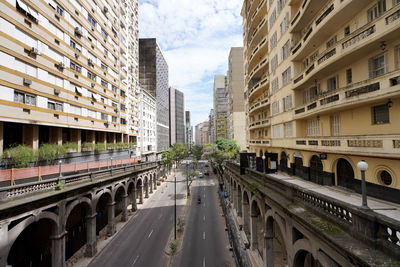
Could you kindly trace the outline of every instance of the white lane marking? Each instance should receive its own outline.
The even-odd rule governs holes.
[[[151,235],[152,235],[153,231],[153,230],[153,228],[148,236],[149,239]]]
[[[207,239],[205,237],[205,232],[203,232],[203,240]]]
[[[207,266],[206,265],[205,261],[205,257],[203,257],[203,267]]]
[[[205,221],[205,216],[203,216],[203,221]]]
[[[133,266],[134,266],[140,255],[137,255],[137,256],[134,261],[132,265]]]
[[[205,195],[204,193],[204,197],[205,199]]]

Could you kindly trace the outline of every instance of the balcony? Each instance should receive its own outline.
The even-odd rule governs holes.
[[[268,118],[264,119],[263,119],[255,121],[250,124],[249,125],[249,130],[253,130],[255,129],[262,128],[270,126],[270,119]]]
[[[319,1],[303,0],[303,1],[298,11],[294,16],[291,22],[290,23],[291,26],[290,31],[291,33],[301,31],[299,30],[306,28],[308,24],[309,25],[313,18],[315,18],[315,14],[323,8],[323,5],[327,2],[323,1]]]
[[[265,26],[266,29],[267,25],[267,19],[265,18],[263,18],[256,28],[255,28],[251,34],[251,35],[248,36],[248,40],[247,42],[250,46],[253,40],[257,35],[260,31],[261,33],[261,29]]]
[[[263,108],[267,107],[269,103],[269,92],[266,92],[263,97],[250,106],[249,110],[249,114],[253,113],[254,112]]]
[[[254,85],[249,91],[249,101],[254,95],[258,95],[258,92],[260,92],[262,88],[263,90],[268,83],[268,79],[265,74],[262,80],[261,80]]]
[[[268,51],[268,43],[266,35],[253,49],[250,56],[248,61],[249,67],[250,69],[254,68],[254,63],[256,63],[258,62],[254,59],[260,58],[264,55],[266,55]],[[265,59],[265,56],[264,57]]]
[[[400,35],[400,29],[396,23],[400,17],[400,5],[397,5],[380,17],[364,25],[347,36],[340,40],[339,40],[333,45],[318,55],[310,57],[310,62],[308,66],[294,77],[295,90],[302,87],[309,81],[319,80],[321,78],[326,77],[326,73],[333,72],[345,66],[350,62],[359,60],[359,54],[369,54],[374,52],[380,47],[382,40],[386,40],[396,36]]]
[[[323,92],[303,105],[295,108],[294,113],[295,118],[298,119],[313,116],[320,113],[329,112],[330,110],[347,109],[351,106],[360,105],[364,105],[372,101],[377,101],[399,95],[400,85],[397,81],[400,80],[400,70],[396,70],[375,78],[362,81],[334,90],[327,92]]]
[[[263,16],[264,17],[267,11],[266,8],[265,0],[262,0],[258,6],[257,7],[250,19],[250,21],[248,21],[247,30],[248,31],[250,30],[254,22],[258,20],[259,22]],[[260,12],[260,11],[263,7],[265,8],[264,12]]]
[[[350,20],[353,16],[359,12],[359,2],[347,0],[342,1],[340,0],[334,0],[328,2],[308,25],[304,27],[295,39],[297,40],[293,46],[292,54],[295,56],[293,60],[301,60],[314,51],[316,47],[320,46],[322,41],[336,32],[343,27],[343,23]]]
[[[258,139],[253,139],[249,140],[249,144],[253,145],[262,146],[271,146],[271,142],[269,138],[260,138]]]
[[[349,136],[321,136],[315,137],[297,138],[286,140],[286,147],[290,147],[296,149],[302,150],[312,148],[314,150],[326,153],[347,153],[351,151],[351,153],[372,154],[376,156],[381,155],[396,155],[395,158],[400,158],[399,150],[400,146],[400,139],[399,135],[351,135]],[[279,140],[273,140],[273,146],[279,146]]]

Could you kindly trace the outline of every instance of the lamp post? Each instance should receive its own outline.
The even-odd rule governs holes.
[[[176,232],[177,234],[176,225],[176,175],[174,175],[174,238],[176,241]]]
[[[187,159],[186,161],[186,177],[187,191],[187,197],[191,196],[190,195],[189,189],[188,178],[189,177],[188,168],[189,163]]]
[[[367,204],[366,188],[365,175],[365,171],[367,170],[368,166],[368,164],[363,160],[357,163],[357,167],[361,172],[361,179],[362,199],[362,205],[360,208],[360,209],[365,210],[370,210],[370,209]]]
[[[59,160],[58,164],[59,162],[59,171],[58,184],[60,183],[60,180],[62,176],[61,168],[62,160]]]
[[[263,166],[263,173],[267,172],[266,171],[265,159],[266,159],[265,155],[262,156]]]
[[[111,174],[112,176],[113,164],[113,158],[112,157],[110,158],[111,162]]]

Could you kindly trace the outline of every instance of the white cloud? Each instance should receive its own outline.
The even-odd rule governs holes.
[[[242,46],[242,19],[240,15],[242,0],[203,0],[199,1],[187,0],[139,0],[139,34],[141,38],[156,38],[163,51],[169,66],[169,77],[170,85],[185,93],[186,109],[192,111],[192,125],[196,124],[208,119],[209,110],[212,106],[213,75],[226,74],[229,51],[230,47]]]

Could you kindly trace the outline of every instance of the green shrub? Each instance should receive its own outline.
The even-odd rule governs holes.
[[[94,144],[91,142],[85,142],[82,144],[82,148],[86,149],[87,150],[93,150],[95,148],[95,144]]]
[[[65,142],[63,145],[63,146],[67,152],[68,150],[77,151],[78,149],[78,143],[74,142]]]
[[[3,156],[3,158],[9,158],[10,160],[10,164],[14,167],[20,168],[29,166],[32,161],[37,161],[37,153],[34,152],[33,148],[25,145],[19,145],[8,149],[4,151]]]
[[[98,152],[102,152],[106,150],[106,147],[104,143],[96,143],[95,146],[95,152],[100,153]]]
[[[117,143],[107,143],[107,149],[116,149],[117,147]]]
[[[171,250],[171,252],[173,255],[176,251],[177,247],[176,241],[178,240],[175,240],[171,242],[170,241],[169,246]]]
[[[39,160],[42,160],[47,162],[45,163],[49,163],[53,162],[58,154],[58,145],[56,144],[42,144],[39,149],[38,152],[38,156]]]
[[[55,185],[55,190],[61,190],[63,188],[64,184],[60,183],[59,183]]]

